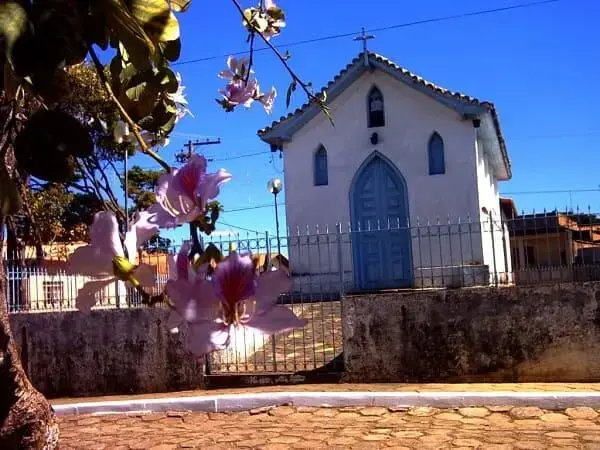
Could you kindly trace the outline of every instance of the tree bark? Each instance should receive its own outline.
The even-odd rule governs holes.
[[[22,366],[19,354],[11,332],[5,291],[4,272],[4,263],[0,260],[0,449],[13,450],[21,449],[50,450],[58,448],[59,432],[58,424],[53,409],[44,396],[33,387]],[[2,231],[4,220],[0,216],[0,255],[2,255],[3,244]]]

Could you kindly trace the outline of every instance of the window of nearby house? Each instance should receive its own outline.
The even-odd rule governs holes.
[[[511,248],[511,252],[512,266],[514,270],[516,270],[520,268],[520,257],[519,253],[518,248],[514,247]]]
[[[526,252],[525,257],[526,257],[525,266],[528,267],[534,266],[536,265],[535,254],[535,250],[533,246],[526,246],[525,248]]]
[[[429,141],[428,146],[429,172],[430,175],[441,174],[445,173],[444,145],[442,137],[436,132],[434,132]]]
[[[314,182],[315,186],[319,186],[328,185],[328,168],[327,153],[326,149],[322,146],[320,146],[315,153],[314,160]]]
[[[44,301],[45,305],[58,305],[64,298],[64,283],[61,281],[43,281],[43,285]]]
[[[368,98],[368,128],[377,127],[381,127],[385,125],[384,107],[384,103],[383,96],[381,92],[377,87],[373,87],[370,92]]]

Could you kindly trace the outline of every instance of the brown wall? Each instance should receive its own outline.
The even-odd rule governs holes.
[[[600,381],[600,283],[580,283],[550,286],[467,289],[404,294],[396,293],[346,297],[343,308],[344,340],[344,358],[349,381],[411,382],[437,382],[566,381]]]
[[[168,312],[163,309],[142,308],[126,310],[96,310],[87,316],[76,311],[45,313],[22,313],[10,315],[10,321],[15,339],[20,347],[23,361],[33,384],[46,395],[52,397],[174,391],[197,388],[202,385],[203,377],[202,367],[184,348],[182,343],[183,335],[170,334],[165,327]]]

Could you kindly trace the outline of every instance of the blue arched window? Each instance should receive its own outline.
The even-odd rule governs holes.
[[[315,153],[314,158],[314,182],[315,186],[319,186],[328,185],[328,168],[327,151],[321,144]]]
[[[437,132],[434,132],[429,141],[428,146],[429,175],[441,174],[445,173],[444,143],[442,138]]]
[[[383,96],[381,92],[377,87],[373,87],[370,91],[368,97],[368,128],[377,127],[381,127],[385,125],[384,102]]]

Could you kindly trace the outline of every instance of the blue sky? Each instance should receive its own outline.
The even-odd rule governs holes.
[[[596,108],[600,102],[598,49],[600,44],[600,3],[594,0],[563,0],[540,6],[377,32],[375,40],[369,42],[369,49],[446,88],[496,103],[513,166],[513,180],[500,184],[501,193],[553,190],[598,189],[600,185],[600,116]],[[177,127],[169,145],[160,152],[169,162],[188,139],[204,136],[221,138],[222,144],[201,148],[207,156],[214,159],[210,169],[227,168],[235,178],[222,189],[221,201],[227,211],[272,204],[272,197],[266,190],[267,181],[274,176],[283,177],[281,160],[267,153],[245,158],[240,155],[268,152],[268,147],[256,135],[256,131],[287,112],[285,105],[285,92],[291,79],[270,51],[255,54],[255,71],[264,91],[274,84],[280,94],[272,116],[267,116],[259,104],[249,109],[226,114],[214,100],[223,82],[216,74],[225,67],[226,54],[246,50],[246,34],[233,4],[225,1],[208,4],[195,0],[187,12],[179,15],[184,48],[180,61],[216,57],[193,63],[178,64],[174,68],[181,73],[194,118],[185,118]],[[476,0],[401,2],[394,0],[378,0],[375,7],[366,8],[345,0],[305,0],[301,1],[280,0],[279,5],[286,10],[288,27],[272,42],[286,51],[286,43],[332,35],[359,32],[362,26],[370,29],[443,16],[513,5],[520,2],[500,0]],[[359,44],[347,37],[291,47],[290,63],[303,80],[310,81],[317,87],[323,86],[360,51]],[[530,211],[577,205],[600,212],[600,192],[584,192],[532,194],[514,194],[518,209]],[[221,217],[225,223],[253,230],[275,230],[273,207],[227,212]],[[150,159],[136,156],[133,162],[145,167],[154,167]],[[291,108],[304,102],[305,97],[298,91]],[[237,229],[222,224],[218,229],[224,231]],[[284,207],[280,209],[280,219],[285,227]],[[187,230],[182,229],[174,234],[182,238]]]

